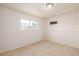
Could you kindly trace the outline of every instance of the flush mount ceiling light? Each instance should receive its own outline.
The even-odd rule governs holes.
[[[46,3],[45,6],[46,9],[49,9],[53,7],[53,3]]]

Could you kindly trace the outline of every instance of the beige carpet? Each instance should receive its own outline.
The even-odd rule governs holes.
[[[2,54],[0,54],[0,55],[5,56],[79,56],[79,49],[74,48],[67,46],[55,43],[50,42],[45,40],[39,42],[29,45],[30,46],[25,46],[11,51],[6,52]]]

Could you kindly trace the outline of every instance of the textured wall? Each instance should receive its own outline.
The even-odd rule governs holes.
[[[59,16],[53,17],[49,19],[48,18],[46,22],[47,26],[46,24],[47,28],[47,36],[46,34],[47,39],[51,40],[49,41],[53,41],[63,44],[68,45],[79,48],[79,12],[78,11],[74,11],[76,12],[69,13]],[[50,25],[49,22],[55,20],[59,23],[52,25]]]
[[[44,28],[43,24],[44,26],[43,20],[37,18],[26,14],[20,12],[15,10],[10,9],[6,7],[0,6],[0,50],[1,52],[4,51],[12,49],[23,46],[23,45],[27,45],[33,42],[34,42],[44,39]],[[39,28],[36,30],[26,30],[24,31],[20,30],[20,21],[21,17],[22,17],[28,20],[35,20],[39,22]]]

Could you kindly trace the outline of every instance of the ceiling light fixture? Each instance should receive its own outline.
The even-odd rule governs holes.
[[[45,9],[46,7],[48,9],[53,7],[53,3],[46,3],[45,5]]]

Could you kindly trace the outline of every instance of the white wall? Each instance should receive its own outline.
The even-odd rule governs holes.
[[[36,42],[40,40],[45,39],[49,40],[53,42],[57,42],[63,44],[68,45],[79,48],[79,12],[74,12],[59,16],[50,18],[51,19],[43,20],[39,19],[35,17],[28,15],[18,11],[10,9],[6,7],[2,6],[0,6],[0,52],[1,52],[17,48],[18,47],[19,47],[30,44],[34,42]],[[37,30],[31,30],[21,31],[20,28],[20,24],[19,24],[21,17],[25,17],[23,18],[30,20],[34,20],[39,21],[39,29]],[[52,25],[49,24],[50,20],[51,21],[53,20],[57,20],[58,22],[58,24]],[[46,24],[45,22],[46,20]]]
[[[40,40],[44,39],[44,22],[43,24],[44,21],[35,17],[25,14],[15,10],[13,10],[3,6],[0,6],[0,52],[6,51],[11,49],[15,49],[15,48],[30,44],[34,42],[36,42]],[[36,30],[26,30],[24,31],[20,30],[20,23],[19,25],[21,17],[25,17],[23,18],[30,20],[35,20],[39,22],[39,28]]]
[[[74,12],[66,14],[59,16],[53,17],[49,19],[46,20],[47,32],[47,36],[46,34],[47,39],[51,41],[56,42],[67,45],[74,47],[79,48],[79,12],[77,11],[75,12]],[[59,23],[52,25],[49,24],[51,20],[52,21],[55,20]]]

